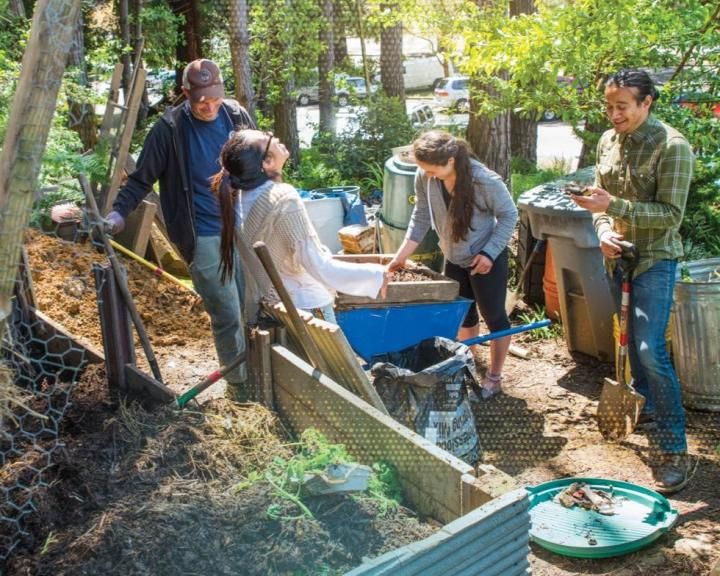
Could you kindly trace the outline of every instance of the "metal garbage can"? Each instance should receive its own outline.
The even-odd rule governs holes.
[[[590,180],[591,172],[585,171],[555,182],[538,186],[522,194],[518,199],[518,206],[528,213],[533,237],[540,239],[547,239],[552,254],[565,338],[569,350],[582,352],[605,361],[612,361],[614,354],[612,319],[615,308],[597,237],[590,212],[575,205],[565,191],[565,184],[571,180]]]
[[[409,157],[394,155],[387,160],[384,167],[383,190],[383,202],[378,214],[379,219],[381,248],[380,253],[395,253],[400,246],[405,236],[413,209],[415,205],[415,197],[414,182],[417,166]],[[413,260],[418,261],[436,271],[442,271],[444,258],[439,246],[439,241],[435,230],[430,230],[413,255]]]
[[[673,360],[681,384],[683,403],[688,408],[711,411],[720,411],[720,258],[715,258],[685,263],[692,281],[682,281],[679,266],[673,297],[673,312],[671,317]]]

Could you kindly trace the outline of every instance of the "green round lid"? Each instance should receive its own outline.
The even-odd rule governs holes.
[[[617,480],[594,478],[565,478],[528,488],[530,494],[531,538],[540,546],[561,555],[584,558],[602,558],[616,556],[632,552],[646,546],[664,534],[676,521],[678,514],[665,497],[645,487]],[[592,489],[602,491],[611,495],[614,501],[613,515],[606,515],[577,506],[568,508],[555,501],[555,497],[574,483],[585,483]]]

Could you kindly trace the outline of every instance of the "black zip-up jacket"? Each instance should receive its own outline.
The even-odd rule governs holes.
[[[137,162],[137,168],[129,177],[127,183],[123,186],[113,204],[113,209],[125,218],[132,212],[152,189],[154,183],[159,180],[159,194],[163,216],[170,240],[177,246],[186,262],[190,264],[193,260],[196,240],[194,205],[185,134],[187,129],[187,117],[186,104],[184,103],[166,111],[153,127],[147,136]],[[228,99],[223,101],[219,114],[228,114],[235,129],[255,128],[255,124],[247,112],[237,101]]]

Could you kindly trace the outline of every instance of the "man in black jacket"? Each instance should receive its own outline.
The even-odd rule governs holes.
[[[210,316],[215,344],[220,364],[225,366],[245,349],[244,325],[242,318],[244,283],[240,263],[233,267],[234,276],[223,283],[220,276],[220,235],[221,225],[217,201],[210,189],[210,179],[219,169],[219,156],[221,148],[233,131],[255,127],[253,120],[238,102],[224,98],[224,86],[219,67],[211,60],[201,59],[189,63],[184,71],[182,89],[188,101],[166,111],[147,136],[135,170],[119,193],[107,218],[113,233],[121,232],[125,224],[125,219],[151,190],[155,182],[159,182],[159,194],[162,211],[169,236],[189,266],[195,288],[200,295]],[[245,364],[225,376],[228,386],[228,396],[240,400],[247,396],[242,384],[246,381]]]

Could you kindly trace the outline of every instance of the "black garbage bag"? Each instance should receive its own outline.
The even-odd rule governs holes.
[[[442,337],[436,337],[424,340],[413,346],[400,351],[374,356],[371,370],[378,393],[392,417],[448,452],[472,465],[481,459],[481,449],[473,415],[468,397],[468,386],[478,387],[472,355],[467,346]]]

